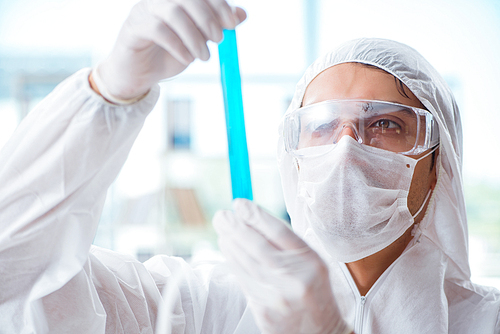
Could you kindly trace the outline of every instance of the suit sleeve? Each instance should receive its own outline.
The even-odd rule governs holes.
[[[131,105],[119,106],[109,104],[91,90],[88,81],[89,69],[84,69],[64,81],[27,116],[0,152],[0,281],[0,327],[9,332],[43,332],[44,321],[38,317],[43,311],[42,298],[61,288],[80,272],[87,260],[90,247],[94,237],[108,188],[115,178],[126,159],[130,149],[143,124],[146,117],[158,99],[159,91],[158,85],[143,99]]]

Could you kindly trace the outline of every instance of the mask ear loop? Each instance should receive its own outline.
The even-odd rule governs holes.
[[[433,189],[429,189],[429,190],[420,208],[419,209],[412,217],[414,219],[420,214],[428,200],[431,194],[432,190]]]
[[[420,228],[420,221],[419,223],[415,223],[411,232],[411,236],[413,237],[417,236],[417,242],[419,242],[420,235],[422,234],[422,230]],[[432,192],[432,188],[431,190],[430,188],[420,208],[419,209],[412,217],[414,219],[420,214],[427,203],[429,199]]]
[[[417,163],[418,162],[422,160],[430,155],[436,151],[439,146],[440,145],[435,145],[437,146],[434,146],[431,150],[421,157],[417,159]]]
[[[432,191],[430,188],[420,208],[419,209],[412,217],[414,219],[420,214],[427,203],[431,195]],[[411,236],[414,237],[417,235],[417,231],[418,233],[418,237],[420,236],[422,232],[420,228],[420,222],[416,224],[415,223],[411,232]],[[431,154],[436,151],[439,145],[436,145],[435,147],[426,154],[418,159],[418,161],[419,161],[425,158]],[[418,239],[417,242],[419,242]]]

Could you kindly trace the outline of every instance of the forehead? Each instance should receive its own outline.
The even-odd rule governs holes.
[[[343,63],[331,67],[323,71],[310,82],[306,90],[302,103],[303,106],[328,100],[339,99],[361,99],[387,101],[422,108],[423,106],[416,96],[403,84],[404,94],[398,90],[399,81],[393,75],[378,68],[358,63]]]

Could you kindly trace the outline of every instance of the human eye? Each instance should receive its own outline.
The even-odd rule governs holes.
[[[372,123],[371,127],[373,127],[383,129],[400,129],[401,127],[399,124],[391,120],[387,119],[380,119],[373,123]]]
[[[377,132],[381,133],[390,132],[400,133],[403,128],[404,130],[404,124],[403,126],[402,121],[396,119],[390,118],[380,118],[372,120],[369,124],[368,129],[372,131],[373,132]]]

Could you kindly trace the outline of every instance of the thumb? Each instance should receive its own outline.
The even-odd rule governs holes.
[[[251,226],[269,240],[270,240],[277,246],[282,249],[287,250],[300,249],[308,246],[303,240],[292,231],[288,224],[281,220],[273,216],[251,201],[246,199],[235,199],[233,202],[233,208],[235,215],[244,221],[247,225]]]

